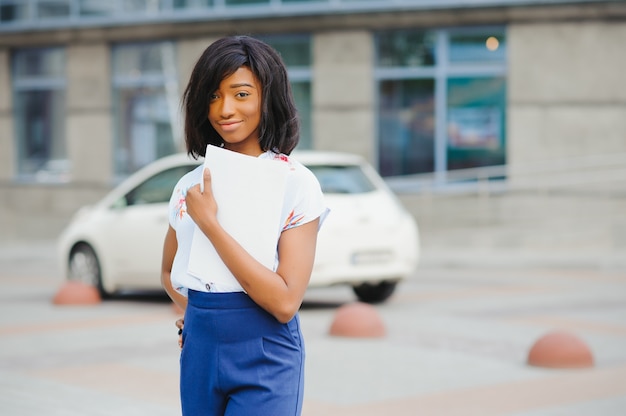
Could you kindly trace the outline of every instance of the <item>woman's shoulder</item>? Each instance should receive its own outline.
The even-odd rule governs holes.
[[[175,186],[174,191],[181,191],[186,192],[187,188],[198,183],[199,177],[201,177],[201,173],[203,166],[201,163],[200,165],[196,167],[179,178]]]
[[[312,181],[317,182],[317,180],[313,173],[304,165],[295,158],[293,156],[275,152],[271,151],[266,152],[266,158],[274,160],[288,164],[289,168],[289,178],[298,182],[305,182]]]
[[[201,172],[203,168],[203,164],[199,164],[199,165],[185,174],[179,179],[179,183],[182,184],[189,182],[198,181],[198,175],[202,173]]]

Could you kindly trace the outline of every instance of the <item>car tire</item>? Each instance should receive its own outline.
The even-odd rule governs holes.
[[[377,284],[371,283],[363,283],[357,286],[353,286],[353,290],[360,301],[373,304],[382,302],[388,299],[394,292],[398,282],[396,281],[383,281]]]
[[[102,282],[100,263],[96,254],[92,247],[86,244],[80,244],[73,248],[69,257],[68,274],[68,279],[81,282],[93,286],[97,288],[102,298],[110,297],[109,293],[105,291]]]

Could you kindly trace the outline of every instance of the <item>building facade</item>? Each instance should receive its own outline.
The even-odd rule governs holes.
[[[287,65],[302,122],[301,148],[347,151],[364,155],[387,178],[425,177],[445,187],[456,170],[495,166],[507,169],[507,180],[515,181],[515,168],[590,156],[601,157],[626,153],[626,85],[621,79],[626,67],[626,1],[439,0],[122,0],[105,2],[85,0],[0,0],[0,238],[53,237],[80,206],[97,200],[116,183],[152,160],[184,149],[180,99],[192,67],[202,50],[216,38],[230,34],[246,34],[261,38],[279,49]]]

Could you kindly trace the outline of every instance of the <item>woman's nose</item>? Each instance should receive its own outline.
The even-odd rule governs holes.
[[[225,98],[221,100],[220,100],[218,113],[220,117],[225,118],[229,118],[233,116],[234,112],[234,105],[233,101],[226,98]]]

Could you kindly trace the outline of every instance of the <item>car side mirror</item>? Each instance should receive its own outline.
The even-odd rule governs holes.
[[[112,205],[111,207],[114,209],[122,209],[128,206],[128,204],[126,198],[127,197],[121,197],[115,201]]]

